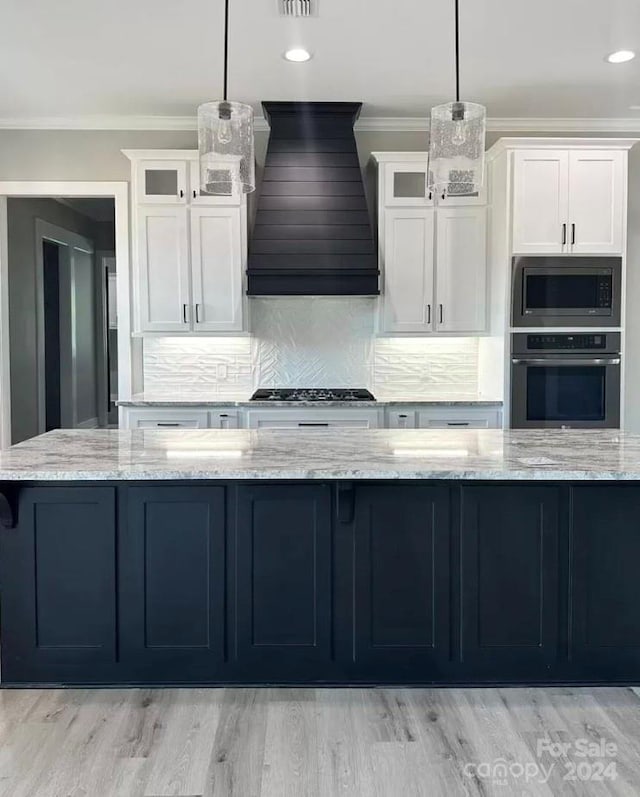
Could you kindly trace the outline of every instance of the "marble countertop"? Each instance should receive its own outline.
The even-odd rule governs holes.
[[[372,408],[383,406],[401,406],[450,407],[461,406],[484,407],[502,407],[503,401],[472,400],[424,400],[412,398],[391,398],[379,397],[374,401],[319,401],[252,401],[246,396],[222,399],[211,398],[210,396],[176,396],[171,398],[149,394],[139,394],[128,400],[117,401],[118,406],[143,408],[144,407],[204,407],[231,408],[250,407],[254,408],[277,407],[286,407],[322,409],[324,407],[339,407]]]
[[[380,430],[263,430],[64,430],[51,432],[0,452],[0,481],[168,480],[237,479],[367,479],[548,480],[640,480],[640,435],[604,430]]]

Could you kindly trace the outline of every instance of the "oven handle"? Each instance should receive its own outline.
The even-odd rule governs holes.
[[[616,358],[565,359],[551,358],[512,358],[512,364],[517,365],[551,365],[572,366],[577,365],[590,366],[613,365],[619,365],[622,359],[618,357]]]

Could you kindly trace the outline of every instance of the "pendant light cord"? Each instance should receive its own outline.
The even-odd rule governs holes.
[[[460,90],[459,67],[459,0],[455,0],[455,71],[456,93],[456,102],[460,102]]]
[[[228,98],[227,96],[228,92],[228,49],[229,27],[229,0],[225,0],[224,38],[224,60],[223,83],[223,100],[226,102]]]

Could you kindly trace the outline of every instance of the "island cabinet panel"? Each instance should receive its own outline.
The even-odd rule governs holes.
[[[19,490],[17,527],[0,535],[0,553],[2,588],[2,678],[4,682],[98,682],[111,679],[116,652],[116,602],[115,597],[116,553],[115,491],[108,487],[33,487]]]
[[[120,650],[122,666],[133,680],[154,681],[204,681],[219,678],[225,652],[225,564],[226,492],[223,486],[160,486],[130,487],[123,498],[125,521],[121,527],[119,553],[120,587]]]
[[[461,658],[463,669],[472,678],[490,675],[492,679],[505,680],[521,677],[542,678],[551,675],[560,655],[558,634],[559,594],[560,501],[558,489],[552,486],[531,484],[523,485],[468,486],[462,487],[460,556],[461,566]]]
[[[570,667],[584,677],[640,680],[640,578],[638,569],[640,560],[640,491],[637,484],[601,485],[588,485],[574,487],[572,505],[572,586],[570,599],[569,648]]]
[[[331,633],[332,549],[331,488],[324,484],[242,486],[238,487],[235,564],[235,650],[237,673],[243,678],[303,681],[307,679],[329,677],[332,658]]]
[[[450,532],[449,519],[449,490],[445,487],[410,485],[373,485],[356,487],[354,536],[355,540],[354,596],[355,600],[353,663],[359,675],[393,681],[433,681],[442,677],[442,667],[449,657]]]

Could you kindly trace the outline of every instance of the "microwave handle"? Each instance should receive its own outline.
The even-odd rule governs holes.
[[[580,359],[576,358],[572,359],[542,358],[512,358],[512,364],[517,365],[536,365],[585,366],[618,365],[622,362],[618,356],[617,358],[600,358]]]

